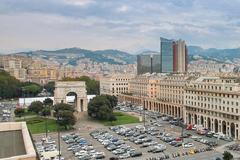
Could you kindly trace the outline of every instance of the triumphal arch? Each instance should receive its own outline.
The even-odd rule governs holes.
[[[87,111],[87,94],[85,82],[81,81],[57,81],[56,83],[55,81],[54,99],[54,104],[61,103],[67,103],[67,98],[66,98],[69,93],[71,93],[75,95],[75,108],[77,112],[82,112]]]

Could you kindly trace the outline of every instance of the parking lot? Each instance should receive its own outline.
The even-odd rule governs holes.
[[[89,146],[93,146],[91,152],[87,152],[81,147],[76,147],[79,153],[75,155],[76,152],[69,150],[70,145],[74,146],[75,142],[71,142],[68,144],[61,139],[61,152],[64,158],[68,160],[82,159],[86,159],[90,158],[89,155],[91,156],[96,153],[104,153],[104,159],[109,159],[113,157],[136,160],[139,159],[148,159],[157,158],[190,160],[199,159],[214,160],[218,157],[222,158],[222,154],[214,150],[214,147],[209,147],[209,145],[195,140],[196,136],[201,137],[210,141],[216,141],[220,145],[227,143],[228,142],[215,138],[211,138],[204,136],[197,135],[194,131],[188,131],[184,130],[184,135],[192,134],[189,137],[181,138],[181,127],[169,124],[169,121],[165,121],[160,118],[157,120],[152,119],[148,116],[148,120],[144,129],[143,123],[139,124],[132,124],[124,125],[120,127],[116,125],[116,128],[122,128],[127,131],[125,134],[120,134],[113,128],[107,127],[95,122],[90,121],[86,118],[79,121],[76,125],[76,130],[71,132],[61,133],[61,136],[68,135],[71,133],[73,133],[84,139]],[[94,138],[92,133],[102,131],[103,131],[100,135],[107,133],[103,137]],[[38,139],[44,137],[44,133],[39,135],[34,135],[34,139]],[[57,133],[52,133],[51,136],[57,142]],[[142,153],[138,157],[130,157],[135,153]],[[132,135],[131,131],[135,133],[141,133],[139,134]],[[136,138],[137,143],[130,139]],[[137,139],[144,139],[142,142]],[[165,139],[160,137],[165,135]],[[144,134],[144,137],[138,137]],[[142,129],[145,132],[141,132]],[[127,136],[126,133],[130,133]],[[183,146],[183,143],[187,145]],[[110,147],[107,149],[108,145]],[[169,142],[172,141],[172,144]],[[101,138],[101,140],[97,139]],[[114,152],[112,151],[117,150]],[[153,150],[150,152],[148,151]]]
[[[3,122],[7,122],[14,121],[14,110],[16,105],[11,101],[7,101],[9,102],[0,102],[0,121]]]

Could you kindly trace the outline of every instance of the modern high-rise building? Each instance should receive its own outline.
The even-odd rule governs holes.
[[[160,40],[160,63],[161,73],[182,73],[187,71],[187,67],[188,61],[187,62],[188,57],[187,48],[185,42],[186,41],[180,40],[176,40],[178,41],[166,39],[161,37]]]
[[[137,73],[138,75],[148,73],[160,73],[161,69],[160,68],[160,55],[158,54],[149,54],[145,55],[141,54],[143,55],[137,55]]]

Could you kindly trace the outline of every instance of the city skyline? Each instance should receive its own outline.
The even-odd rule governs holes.
[[[239,36],[237,36],[239,32],[239,7],[240,1],[236,0],[229,3],[226,1],[221,1],[217,3],[214,1],[202,1],[198,0],[192,1],[147,1],[141,0],[137,2],[127,0],[119,2],[114,1],[76,0],[69,0],[27,1],[10,1],[4,0],[0,2],[1,6],[0,11],[1,32],[0,43],[0,53],[10,53],[24,51],[44,49],[49,50],[74,47],[84,48],[92,50],[107,49],[117,49],[133,53],[143,49],[159,50],[159,36],[167,37],[171,39],[184,39],[188,45],[197,45],[206,48],[232,48],[239,47]]]

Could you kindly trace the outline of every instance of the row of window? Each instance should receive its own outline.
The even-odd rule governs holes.
[[[185,93],[190,94],[194,94],[208,96],[220,97],[231,98],[239,98],[239,95],[233,94],[219,93],[210,93],[206,92],[208,93],[204,92],[196,91],[192,91],[186,90]]]
[[[116,79],[116,81],[129,81],[131,79]]]
[[[221,113],[214,111],[210,111],[202,109],[198,109],[189,107],[186,107],[186,110],[193,111],[197,113],[202,113],[214,116],[219,117],[227,118],[235,120],[239,120],[239,116],[231,115],[223,113]]]
[[[238,109],[236,107],[236,109],[228,107],[215,105],[211,104],[212,105],[204,103],[199,103],[198,101],[198,103],[190,101],[186,101],[185,103],[187,104],[185,105],[189,105],[198,107],[210,109],[214,110],[225,111],[233,113],[238,113]]]
[[[222,87],[224,86],[220,86],[206,85],[195,85],[195,83],[192,87],[199,89],[206,89],[217,90],[221,91],[219,90],[227,90],[232,91],[233,88],[230,86],[226,86]]]
[[[116,83],[116,85],[128,85],[128,83]],[[114,83],[111,84],[114,86]]]

